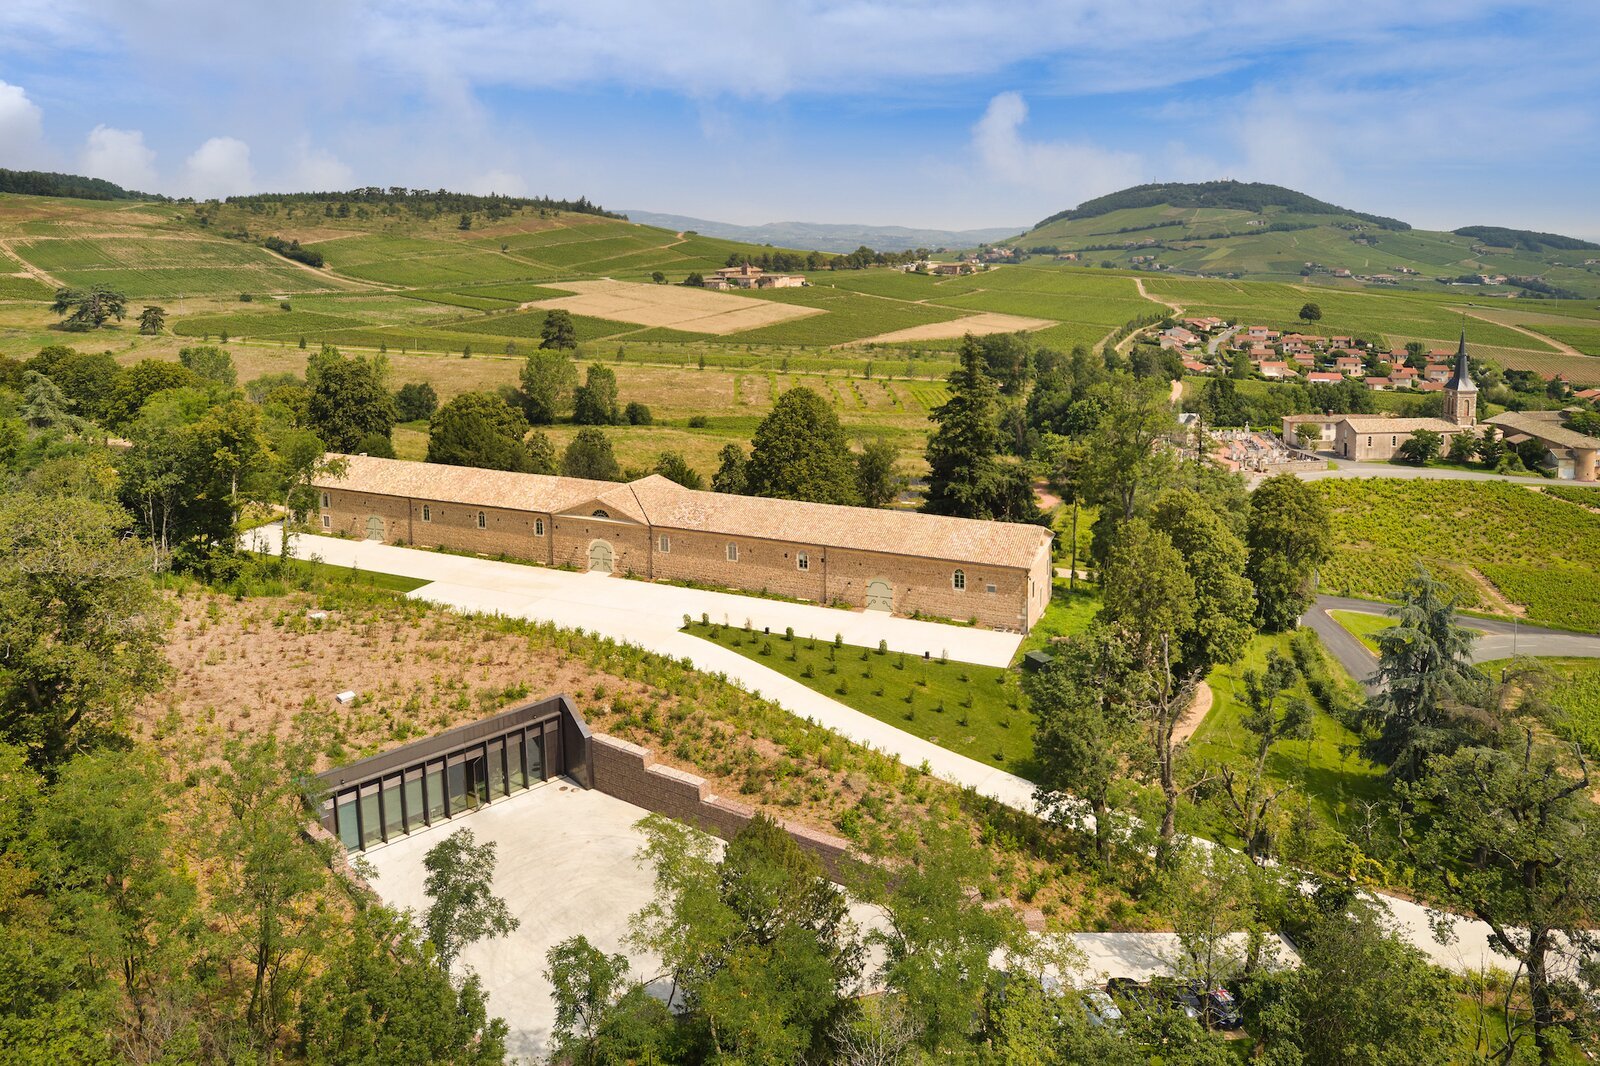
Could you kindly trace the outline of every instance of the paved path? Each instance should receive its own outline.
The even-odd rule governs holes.
[[[735,652],[680,631],[682,611],[666,612],[649,601],[650,590],[668,589],[728,600],[723,607],[736,622],[748,612],[756,626],[766,625],[764,610],[798,606],[721,593],[704,593],[653,584],[337,538],[295,534],[292,541],[298,558],[320,557],[324,562],[432,581],[408,595],[466,612],[494,613],[583,630],[677,658],[702,671],[721,676],[851,740],[884,752],[911,766],[927,765],[933,775],[1030,814],[1037,812],[1032,782],[947,750],[848,707]],[[1469,974],[1486,966],[1504,968],[1508,960],[1489,950],[1487,926],[1464,918],[1456,922],[1457,941],[1445,946],[1434,938],[1428,909],[1396,897],[1374,893],[1374,898],[1389,911],[1400,934],[1439,964]],[[873,626],[901,622],[910,629],[895,627],[890,646],[909,635],[949,630],[967,637],[997,636],[979,631],[906,620],[873,618]],[[244,544],[253,551],[276,551],[280,530],[276,524],[251,531]],[[845,619],[859,616],[824,608],[809,608]]]
[[[1216,355],[1220,347],[1232,338],[1242,327],[1238,325],[1234,325],[1221,332],[1207,342],[1207,353],[1212,356]]]
[[[1483,471],[1436,467],[1420,467],[1384,462],[1360,462],[1338,458],[1326,452],[1319,452],[1316,458],[1330,460],[1335,464],[1334,468],[1295,472],[1302,481],[1315,481],[1329,479],[1378,478],[1483,481],[1501,481],[1517,484],[1544,487],[1556,486],[1600,489],[1600,482],[1557,481],[1537,476],[1506,475]]]
[[[1471,660],[1476,663],[1522,656],[1600,658],[1600,635],[1582,634],[1506,621],[1458,615],[1459,623],[1483,633],[1473,645]],[[1336,610],[1385,615],[1392,605],[1347,597],[1320,596],[1300,621],[1316,632],[1330,652],[1369,693],[1377,691],[1371,677],[1377,666],[1377,658],[1365,645],[1328,613]]]

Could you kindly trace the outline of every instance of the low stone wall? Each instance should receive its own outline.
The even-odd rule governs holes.
[[[652,750],[602,734],[592,737],[593,788],[634,805],[695,826],[725,839],[731,839],[756,815],[756,808],[710,794],[708,782],[697,775],[655,763]],[[779,823],[801,847],[818,858],[832,880],[840,879],[842,859],[853,851],[847,841],[801,825],[778,819]]]

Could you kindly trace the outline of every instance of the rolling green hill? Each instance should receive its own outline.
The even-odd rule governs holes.
[[[1320,285],[1361,289],[1364,278],[1385,274],[1381,287],[1478,295],[1550,294],[1600,298],[1600,264],[1586,262],[1600,246],[1560,235],[1485,226],[1465,226],[1453,232],[1419,230],[1397,220],[1339,207],[1282,187],[1238,182],[1139,186],[1090,201],[1041,221],[1033,230],[1008,242],[1013,247],[1050,254],[1078,253],[1083,261],[1229,278],[1301,279]],[[1508,284],[1441,284],[1481,274],[1513,278]],[[1533,279],[1527,286],[1517,286],[1514,279]]]

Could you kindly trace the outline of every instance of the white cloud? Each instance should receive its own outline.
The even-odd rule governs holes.
[[[1029,141],[1020,134],[1029,109],[1020,93],[1006,92],[994,96],[972,132],[973,150],[989,175],[1007,184],[1050,193],[1067,205],[1141,181],[1142,161],[1137,154],[1107,149],[1087,142],[1049,141]]]
[[[98,125],[88,135],[80,157],[80,166],[86,175],[110,181],[132,190],[155,191],[158,181],[154,165],[155,152],[145,145],[142,130],[124,130]]]
[[[297,149],[297,156],[290,179],[292,187],[296,190],[325,191],[340,191],[352,188],[356,183],[352,169],[330,151],[311,147],[303,141]]]
[[[213,137],[200,146],[185,162],[179,185],[185,194],[199,199],[221,197],[247,193],[255,190],[255,179],[250,159],[250,149],[246,143],[233,137]]]
[[[44,159],[42,128],[42,113],[39,107],[30,100],[22,87],[0,80],[0,164],[11,168],[26,167],[41,164]]]

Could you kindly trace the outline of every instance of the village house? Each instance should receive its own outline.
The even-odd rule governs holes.
[[[1449,380],[1452,372],[1448,365],[1429,363],[1423,368],[1422,375],[1425,381],[1443,383]]]
[[[1198,374],[1209,374],[1214,372],[1215,368],[1211,365],[1197,360],[1191,357],[1182,359],[1182,365],[1187,372]]]
[[[1262,376],[1270,380],[1280,380],[1297,376],[1296,371],[1290,368],[1287,362],[1270,360],[1265,360],[1260,363],[1259,370]]]
[[[1364,361],[1358,357],[1352,356],[1337,356],[1334,361],[1334,367],[1340,373],[1346,376],[1353,376],[1361,374],[1364,369]]]
[[[1344,380],[1344,375],[1334,372],[1310,372],[1306,378],[1308,384],[1322,384],[1335,385]]]
[[[1600,439],[1569,429],[1562,425],[1564,411],[1535,411],[1513,412],[1508,411],[1487,419],[1485,424],[1497,427],[1502,433],[1506,444],[1514,446],[1528,439],[1537,440],[1547,448],[1546,466],[1560,479],[1592,482],[1597,480],[1597,456],[1600,452]]]
[[[1201,338],[1182,326],[1174,326],[1161,331],[1159,343],[1162,348],[1188,347],[1199,343]]]
[[[619,483],[385,459],[363,456],[333,456],[344,469],[315,478],[321,529],[327,533],[397,544],[500,556],[546,565],[652,580],[688,581],[898,614],[969,620],[988,627],[1026,632],[1051,602],[1053,534],[1042,526],[965,519],[886,509],[851,507],[689,490],[658,475]]]
[[[807,284],[806,278],[800,275],[771,274],[749,264],[743,264],[739,266],[718,269],[713,275],[704,278],[704,287],[716,290],[725,290],[734,288],[749,289],[765,289],[802,287]]]
[[[957,262],[931,262],[926,264],[926,272],[933,275],[944,276],[960,276],[978,273],[978,265],[974,262],[965,260]]]
[[[1368,376],[1363,379],[1364,386],[1370,391],[1392,391],[1395,385],[1391,378],[1379,376]]]

